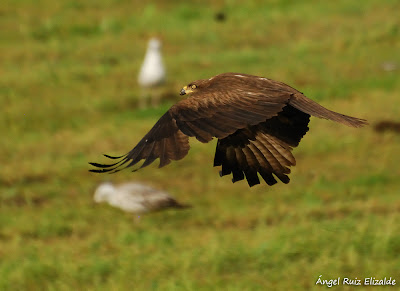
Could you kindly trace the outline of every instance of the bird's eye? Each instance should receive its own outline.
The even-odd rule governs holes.
[[[192,90],[193,89],[196,89],[197,87],[197,86],[193,84],[194,85],[191,85]]]

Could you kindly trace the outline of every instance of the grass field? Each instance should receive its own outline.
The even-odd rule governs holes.
[[[160,169],[154,165],[135,173],[125,171],[111,176],[89,173],[89,161],[104,162],[101,153],[122,154],[131,149],[170,105],[174,100],[166,100],[160,108],[138,111],[135,106],[140,91],[136,79],[148,38],[155,35],[162,36],[164,57],[168,72],[167,91],[174,93],[178,101],[180,88],[191,81],[229,71],[265,76],[288,83],[323,105],[338,112],[368,119],[371,124],[383,119],[400,120],[400,4],[397,0],[279,1],[159,1],[149,5],[142,1],[61,1],[3,0],[0,9],[0,130],[3,134],[0,146],[0,290],[306,290],[327,288],[316,284],[319,274],[324,279],[377,277],[393,277],[400,285],[400,135],[393,133],[377,134],[371,125],[357,130],[312,117],[310,131],[294,151],[297,160],[288,185],[248,187],[246,182],[231,183],[229,177],[219,178],[217,168],[211,168],[215,143],[205,145],[192,140],[191,151],[185,159]],[[105,205],[94,205],[92,198],[94,188],[104,179],[119,182],[130,180],[141,181],[168,191],[180,201],[195,206],[187,211],[170,211],[144,216],[139,224],[134,224],[131,216]],[[216,22],[213,15],[221,10],[226,13],[226,22]],[[388,290],[388,287],[369,287],[357,286],[356,290]],[[384,70],[383,63],[394,64],[394,70]],[[351,290],[355,287],[341,285],[335,290]]]

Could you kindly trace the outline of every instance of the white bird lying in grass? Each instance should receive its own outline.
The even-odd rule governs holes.
[[[145,57],[139,73],[138,82],[142,90],[142,95],[139,101],[139,108],[144,108],[145,107],[148,95],[150,95],[151,100],[153,107],[158,106],[160,94],[160,92],[157,92],[157,87],[163,84],[165,80],[166,74],[162,59],[161,50],[161,42],[156,38],[150,39]]]
[[[114,186],[111,182],[105,182],[98,186],[94,195],[94,201],[98,203],[102,202],[106,202],[112,206],[122,209],[123,211],[135,214],[140,214],[157,211],[169,208],[174,208],[181,209],[191,207],[187,205],[183,205],[178,202],[166,192],[158,190],[146,185],[131,182]]]

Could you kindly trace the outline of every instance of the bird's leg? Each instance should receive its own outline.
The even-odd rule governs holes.
[[[153,108],[157,108],[159,104],[159,96],[158,94],[154,94],[151,98],[151,103]]]
[[[155,88],[153,91],[153,93],[151,97],[151,104],[153,108],[157,108],[160,104],[161,94],[161,88]]]
[[[141,91],[141,93],[139,97],[138,104],[138,108],[141,109],[145,109],[147,107],[147,103],[148,91],[146,88],[142,88]]]

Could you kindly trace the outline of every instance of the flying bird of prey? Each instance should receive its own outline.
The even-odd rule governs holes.
[[[142,90],[141,98],[139,100],[139,107],[144,108],[146,103],[147,98],[150,94],[152,105],[154,106],[158,105],[160,93],[156,90],[165,82],[166,74],[161,53],[161,42],[158,38],[153,38],[149,40],[147,51],[142,65],[139,74],[138,78],[138,82]]]
[[[157,190],[149,186],[138,183],[126,183],[118,185],[115,185],[109,182],[106,182],[99,185],[94,194],[94,201],[98,203],[102,202],[106,202],[112,206],[122,209],[123,211],[135,214],[139,214],[157,211],[170,208],[177,208],[179,209],[191,207],[190,206],[181,204],[167,193],[163,191]]]
[[[158,158],[160,159],[159,167],[167,166],[172,160],[179,160],[185,157],[189,150],[189,137],[194,137],[202,143],[210,142],[214,137],[218,139],[213,166],[221,166],[220,176],[232,175],[232,183],[246,178],[250,187],[260,183],[258,173],[269,186],[277,183],[276,177],[284,183],[289,183],[290,166],[297,164],[291,152],[299,143],[308,130],[308,124],[311,116],[327,119],[352,127],[360,127],[367,124],[366,120],[348,116],[327,109],[303,95],[302,93],[284,83],[261,77],[236,73],[224,73],[211,78],[191,82],[181,90],[180,95],[190,95],[172,106],[157,122],[154,126],[132,150],[125,155],[118,157],[105,156],[119,161],[107,165],[90,163],[99,169],[92,169],[91,172],[115,172],[125,167],[131,167],[144,160],[140,168],[147,166]]]

